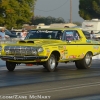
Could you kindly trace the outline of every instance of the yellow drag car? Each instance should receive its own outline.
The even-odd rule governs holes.
[[[70,28],[66,29],[45,29],[31,30],[27,35],[25,39],[26,40],[21,40],[15,43],[5,43],[0,46],[0,56],[2,60],[6,61],[6,66],[9,71],[13,71],[15,69],[16,65],[24,63],[24,64],[43,65],[47,70],[51,72],[55,70],[59,62],[64,63],[71,61],[75,62],[76,67],[79,69],[86,69],[90,68],[92,60],[92,56],[98,55],[100,52],[100,42],[98,41],[87,39],[84,33],[81,29],[73,29]]]

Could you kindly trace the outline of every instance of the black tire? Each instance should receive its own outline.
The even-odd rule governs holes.
[[[43,67],[46,68],[46,66],[47,65],[43,64]]]
[[[43,67],[46,68],[46,64],[43,64]],[[58,66],[58,62],[56,62],[56,68]]]
[[[48,60],[47,60],[43,66],[50,72],[51,72],[55,71],[56,67],[57,67],[58,63],[55,56],[52,54],[51,55]]]
[[[92,54],[88,52],[82,60],[79,60],[75,61],[75,64],[78,69],[89,69],[91,67],[92,59]]]
[[[82,69],[80,62],[80,60],[76,60],[78,61],[75,61],[76,68],[78,69]]]
[[[9,71],[14,71],[15,67],[16,67],[16,63],[12,62],[10,62],[6,61],[6,66]]]

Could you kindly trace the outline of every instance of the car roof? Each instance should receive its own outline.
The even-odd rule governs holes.
[[[72,30],[82,30],[78,28],[43,28],[41,29],[32,29],[35,30],[54,30],[57,31],[55,30],[59,31]]]

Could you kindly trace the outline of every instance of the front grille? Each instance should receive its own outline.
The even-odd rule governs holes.
[[[24,55],[22,56],[27,55],[36,55],[37,50],[36,49],[35,47],[25,46],[6,46],[4,49],[5,54],[8,55],[20,55],[18,56]]]

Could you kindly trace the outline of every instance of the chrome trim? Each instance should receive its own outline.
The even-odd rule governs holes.
[[[18,55],[23,56],[28,55],[32,55],[36,56],[37,54],[37,48],[36,47],[26,46],[5,46],[4,51],[6,55]]]
[[[38,60],[41,59],[39,60],[43,59],[47,59],[49,57],[45,56],[0,56],[0,58],[4,60],[8,60],[21,61],[27,61],[34,60]]]

